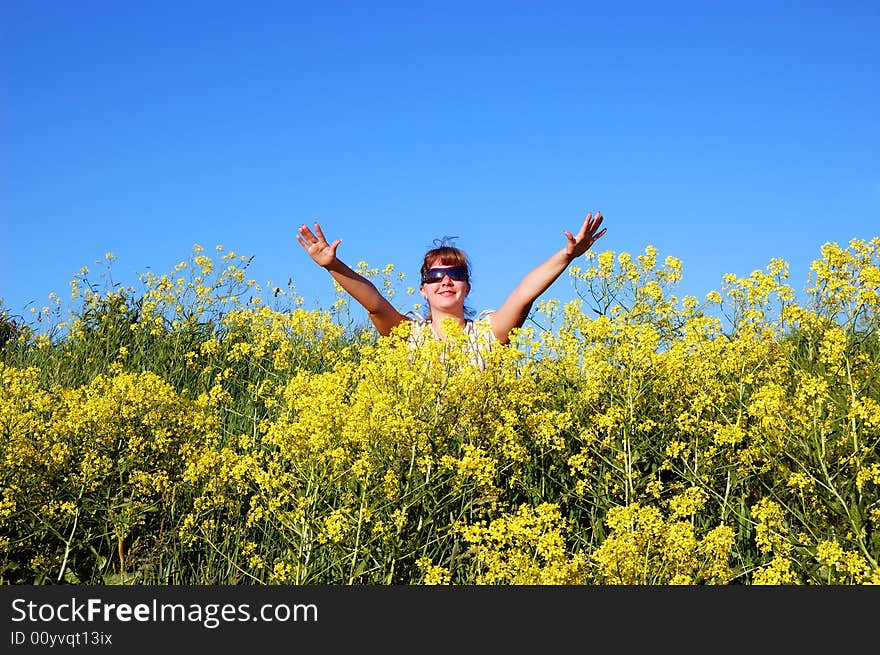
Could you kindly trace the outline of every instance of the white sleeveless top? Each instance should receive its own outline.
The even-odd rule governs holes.
[[[486,354],[496,340],[491,328],[490,316],[495,310],[484,310],[473,320],[467,320],[464,329],[468,339],[468,349],[471,355],[470,360],[481,369],[486,369]],[[412,329],[407,341],[416,347],[429,339],[439,340],[438,336],[432,327],[430,319],[418,318],[412,320]]]

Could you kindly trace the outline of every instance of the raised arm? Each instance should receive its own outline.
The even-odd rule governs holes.
[[[561,274],[575,258],[583,254],[600,238],[605,234],[606,228],[599,230],[603,218],[600,212],[588,213],[582,226],[576,236],[567,231],[562,231],[568,241],[565,246],[527,274],[509,296],[498,310],[491,315],[490,319],[494,336],[502,343],[508,343],[511,330],[522,326],[528,316],[533,303]]]
[[[329,244],[318,223],[314,222],[314,231],[303,224],[295,235],[297,240],[316,263],[327,270],[340,286],[364,307],[377,331],[383,336],[388,336],[395,327],[408,318],[396,310],[392,304],[386,299],[370,281],[354,271],[336,256],[337,249],[341,242],[340,238]]]

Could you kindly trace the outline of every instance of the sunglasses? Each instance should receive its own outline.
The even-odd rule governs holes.
[[[422,276],[422,283],[429,284],[429,283],[440,282],[447,274],[452,280],[468,282],[468,272],[466,267],[462,266],[448,268],[430,268],[425,271]]]

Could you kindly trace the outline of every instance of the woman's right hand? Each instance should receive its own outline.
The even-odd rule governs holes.
[[[297,240],[303,247],[314,261],[319,265],[326,268],[336,261],[336,251],[342,240],[338,239],[331,243],[328,243],[318,223],[314,222],[315,231],[313,232],[304,224],[299,227],[298,232],[295,236]]]

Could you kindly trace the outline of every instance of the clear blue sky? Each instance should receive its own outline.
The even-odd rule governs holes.
[[[681,295],[719,289],[725,272],[746,275],[778,256],[790,261],[794,286],[801,288],[822,243],[880,236],[880,4],[872,0],[823,2],[590,2],[418,2],[154,2],[10,0],[0,7],[0,227],[0,297],[11,314],[46,303],[50,292],[68,296],[71,276],[112,251],[115,280],[133,284],[141,271],[168,272],[196,243],[255,256],[250,272],[260,283],[292,281],[311,307],[332,301],[331,278],[309,259],[293,237],[297,224],[320,220],[329,239],[343,238],[338,254],[346,263],[394,264],[415,283],[422,254],[436,237],[455,235],[474,263],[472,305],[477,309],[497,307],[524,274],[564,244],[563,229],[576,230],[588,211],[602,211],[608,232],[593,248],[638,254],[649,244],[684,261]],[[563,275],[543,297],[571,298],[570,281]]]

